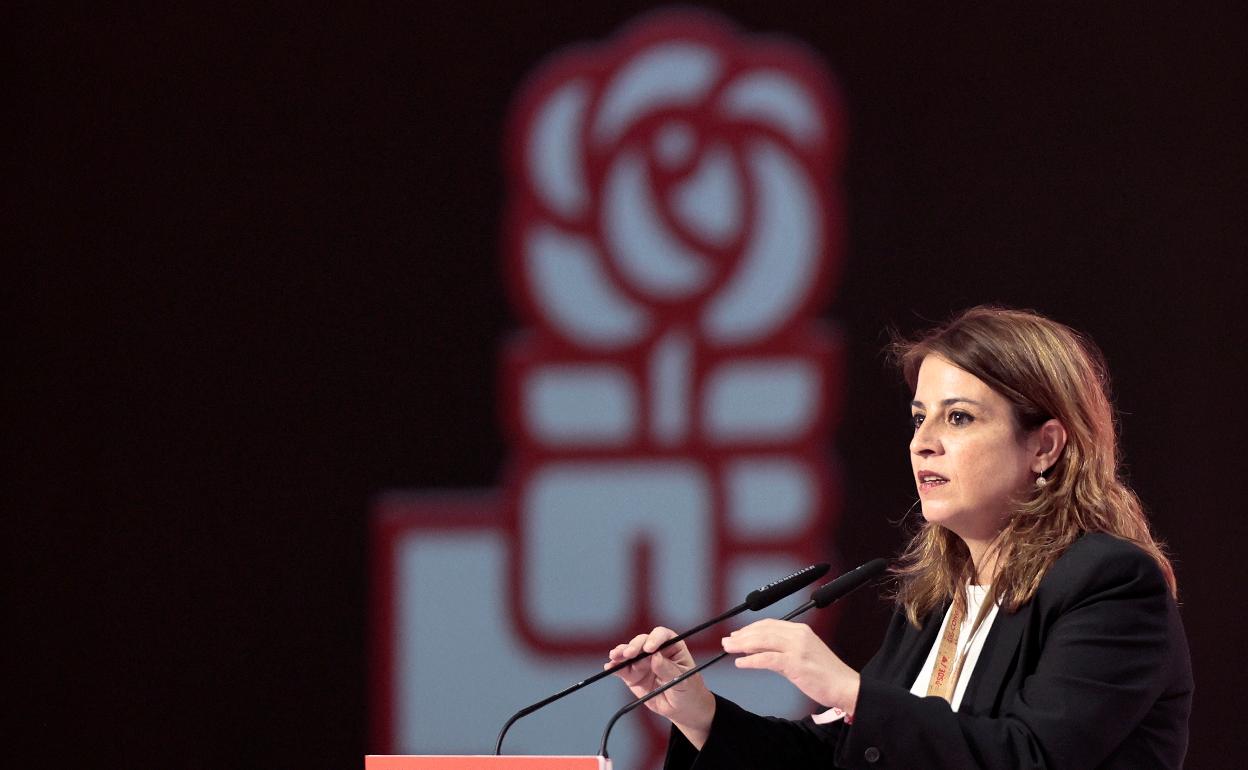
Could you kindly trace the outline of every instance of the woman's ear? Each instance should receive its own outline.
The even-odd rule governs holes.
[[[1047,472],[1058,460],[1067,442],[1067,433],[1063,424],[1056,419],[1049,419],[1033,432],[1035,451],[1032,470],[1039,474]]]

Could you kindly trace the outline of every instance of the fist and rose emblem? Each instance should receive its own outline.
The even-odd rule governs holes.
[[[504,367],[506,413],[515,452],[508,482],[513,604],[519,630],[535,648],[561,652],[592,651],[627,630],[692,619],[745,581],[804,562],[825,539],[834,501],[825,465],[840,357],[835,336],[812,316],[829,291],[841,236],[840,204],[833,182],[840,151],[840,114],[828,76],[804,50],[789,42],[749,38],[704,14],[668,13],[642,21],[605,46],[563,52],[539,70],[517,101],[508,133],[511,191],[505,231],[510,287],[530,329],[507,345]],[[765,554],[752,562],[747,549]]]
[[[505,277],[522,326],[503,343],[500,403],[509,455],[498,503],[489,495],[394,496],[385,527],[397,576],[422,574],[421,559],[499,576],[503,600],[458,641],[446,637],[448,618],[399,610],[397,640],[394,723],[385,723],[404,751],[457,750],[478,744],[480,724],[428,705],[430,692],[453,692],[467,704],[496,703],[500,710],[557,687],[627,634],[659,624],[686,628],[738,595],[827,555],[827,537],[840,505],[835,460],[829,446],[839,407],[842,345],[833,326],[814,317],[833,289],[843,224],[837,180],[842,114],[829,75],[810,52],[788,40],[748,36],[707,12],[675,11],[646,16],[604,43],[565,48],[537,69],[513,105],[507,130],[508,200],[504,224]],[[450,655],[468,650],[505,668],[472,692],[433,659],[443,644]],[[652,766],[661,756],[666,732],[646,718],[632,723],[646,738],[620,756],[626,766]],[[583,748],[586,725],[540,736],[542,751]],[[434,587],[395,577],[399,608],[437,596]],[[445,514],[448,506],[478,511],[468,523]],[[471,550],[481,537],[497,538],[500,550]],[[772,702],[790,708],[787,689]],[[601,690],[588,699],[621,695]]]

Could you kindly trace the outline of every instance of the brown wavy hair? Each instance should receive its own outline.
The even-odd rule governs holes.
[[[1055,418],[1066,428],[1067,442],[1057,461],[1045,474],[1048,484],[1028,490],[1016,504],[994,545],[1000,566],[984,608],[997,601],[1007,613],[1016,611],[1032,598],[1044,574],[1062,553],[1084,533],[1103,532],[1128,540],[1153,555],[1174,594],[1178,594],[1173,569],[1162,545],[1153,536],[1139,498],[1120,477],[1117,432],[1104,359],[1096,345],[1074,330],[1032,311],[982,305],[962,312],[947,323],[911,340],[895,340],[889,349],[913,392],[921,363],[928,355],[934,355],[977,377],[1012,404],[1017,429],[1028,432]],[[966,544],[944,526],[925,522],[912,538],[895,571],[898,581],[895,597],[912,624],[950,599],[957,603],[965,602],[963,588],[975,575]]]

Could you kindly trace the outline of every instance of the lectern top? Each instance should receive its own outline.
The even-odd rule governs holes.
[[[610,760],[600,756],[498,756],[489,755],[467,756],[369,755],[365,757],[365,770],[611,770]]]

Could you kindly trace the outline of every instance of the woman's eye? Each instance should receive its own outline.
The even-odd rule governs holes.
[[[910,419],[911,421],[912,428],[917,431],[919,427],[920,427],[924,420],[924,414],[915,413],[917,414],[912,414]]]
[[[948,418],[951,425],[958,426],[962,426],[970,424],[974,418],[968,413],[960,411],[951,411]]]

